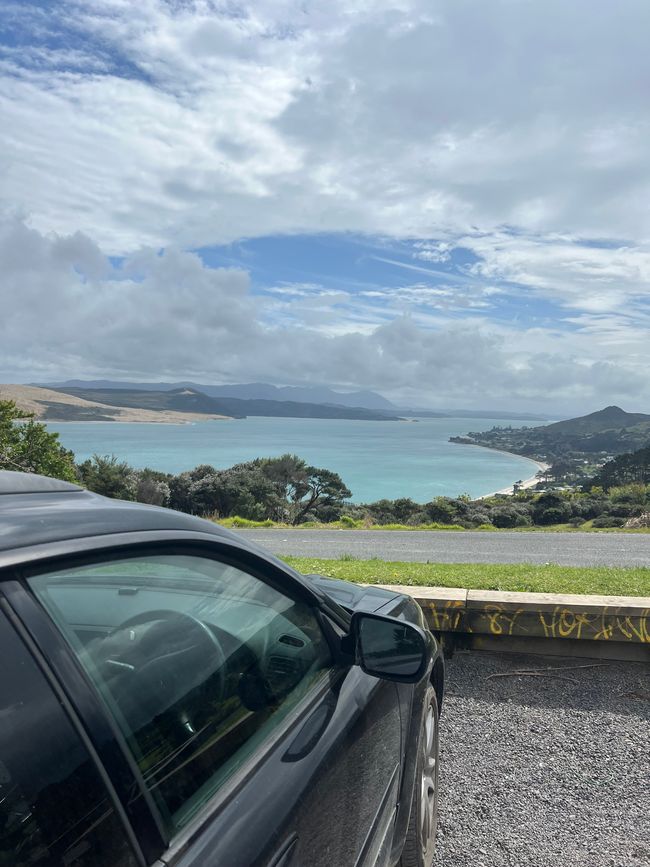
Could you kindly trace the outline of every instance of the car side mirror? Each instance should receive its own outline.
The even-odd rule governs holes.
[[[396,618],[363,612],[356,612],[352,615],[350,635],[355,661],[366,674],[393,681],[412,683],[419,681],[424,674],[429,660],[429,640],[424,630],[417,626]]]

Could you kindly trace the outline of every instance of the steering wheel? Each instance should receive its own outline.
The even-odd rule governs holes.
[[[94,655],[117,703],[131,725],[138,728],[178,704],[181,725],[192,734],[200,726],[201,709],[209,712],[207,705],[222,702],[225,691],[225,654],[216,636],[208,626],[192,615],[183,612],[161,609],[140,613],[122,622],[100,643],[99,653]]]

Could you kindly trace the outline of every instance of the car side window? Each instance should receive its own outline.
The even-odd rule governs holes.
[[[93,761],[43,674],[5,616],[0,612],[0,865],[15,867],[33,867],[135,867],[137,862],[129,846],[125,832]]]
[[[120,728],[155,801],[170,835],[184,826],[272,732],[331,664],[329,649],[314,611],[249,573],[224,562],[196,555],[162,554],[109,560],[34,576],[28,582],[77,655]]]

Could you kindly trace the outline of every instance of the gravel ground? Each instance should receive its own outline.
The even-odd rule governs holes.
[[[608,663],[590,668],[572,668],[591,663],[587,660],[459,653],[448,663],[448,689],[441,724],[441,793],[438,847],[433,867],[590,867],[647,867],[650,863],[650,666],[642,663]],[[548,666],[566,666],[568,670],[548,672],[552,677],[511,675],[520,668],[540,670]],[[504,678],[490,676],[509,672]]]
[[[348,554],[364,559],[375,557],[395,561],[457,563],[553,563],[572,566],[647,566],[650,562],[650,534],[562,532],[523,532],[425,531],[254,529],[236,531],[243,536],[277,554],[310,557],[336,558]]]

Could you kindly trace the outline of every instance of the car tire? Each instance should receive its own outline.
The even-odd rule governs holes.
[[[430,867],[433,859],[438,818],[439,718],[437,699],[433,686],[429,685],[425,696],[423,718],[420,730],[416,771],[409,823],[399,867]]]

